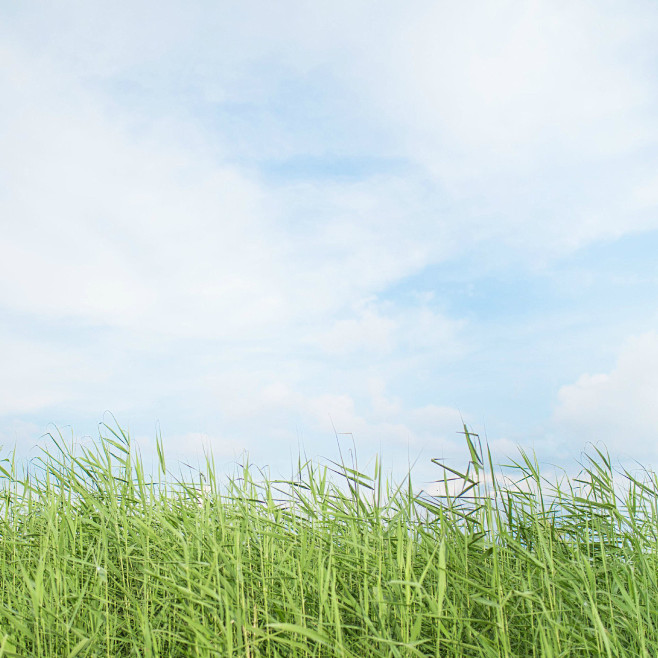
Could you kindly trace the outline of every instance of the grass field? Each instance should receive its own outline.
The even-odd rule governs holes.
[[[396,488],[384,478],[377,464],[368,476],[344,465],[300,463],[298,476],[289,482],[267,480],[247,466],[225,482],[216,481],[211,459],[193,482],[171,474],[159,443],[159,471],[149,476],[125,433],[107,428],[106,436],[90,447],[74,451],[56,436],[40,461],[25,471],[9,458],[0,465],[0,657],[247,656],[520,656],[658,656],[658,481],[650,473],[640,482],[627,473],[629,493],[621,498],[614,490],[610,460],[601,451],[587,461],[577,481],[551,487],[541,475],[535,459],[521,451],[513,466],[518,486],[497,487],[489,449],[483,451],[476,436],[463,430],[472,459],[465,474],[439,466],[436,477],[445,478],[444,496],[416,496],[408,480]],[[464,486],[451,495],[448,478],[459,475]]]

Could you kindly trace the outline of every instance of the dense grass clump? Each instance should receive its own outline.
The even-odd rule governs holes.
[[[21,475],[14,461],[5,461],[0,474],[0,657],[256,656],[490,656],[658,656],[657,479],[640,482],[625,471],[630,488],[622,501],[614,490],[610,460],[599,450],[576,483],[548,490],[535,461],[521,451],[522,459],[511,466],[520,474],[517,485],[499,489],[489,453],[487,468],[476,436],[465,432],[472,459],[465,475],[444,467],[445,496],[415,495],[409,481],[395,489],[376,466],[370,477],[344,465],[329,468],[300,463],[298,476],[288,482],[257,479],[248,466],[220,487],[210,461],[194,482],[168,473],[160,444],[158,477],[148,477],[126,434],[119,430],[77,452],[59,440]],[[448,472],[460,477],[461,490],[450,495]]]

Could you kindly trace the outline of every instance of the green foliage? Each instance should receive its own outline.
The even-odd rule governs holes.
[[[395,488],[376,465],[371,476],[339,463],[332,469],[300,462],[296,479],[285,482],[255,478],[249,464],[220,487],[210,459],[195,481],[172,477],[166,469],[162,444],[158,444],[159,480],[148,476],[126,433],[109,429],[109,435],[77,453],[58,437],[40,461],[21,474],[14,460],[4,460],[0,472],[0,657],[239,657],[498,656],[658,656],[657,480],[638,481],[625,471],[630,487],[624,501],[615,492],[609,458],[599,451],[577,484],[548,491],[536,463],[520,450],[521,460],[510,465],[521,475],[515,485],[503,489],[496,481],[489,451],[487,468],[477,436],[464,429],[471,460],[465,475],[443,465],[444,496],[415,495],[409,481]],[[451,495],[452,475],[462,485]]]

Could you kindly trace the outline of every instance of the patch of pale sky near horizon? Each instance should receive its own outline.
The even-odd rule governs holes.
[[[339,6],[335,26],[320,40],[324,16],[299,15],[297,31],[287,29],[285,13],[256,25],[246,41],[235,36],[224,78],[208,79],[220,50],[205,64],[192,56],[194,23],[162,24],[166,36],[159,44],[155,25],[141,55],[139,21],[134,21],[113,50],[125,14],[113,15],[106,29],[101,15],[54,30],[35,56],[17,47],[8,82],[15,92],[10,136],[4,144],[15,165],[2,198],[20,222],[3,233],[2,303],[45,320],[72,317],[85,324],[116,327],[115,372],[130,373],[118,349],[132,331],[193,339],[208,337],[259,342],[287,332],[282,355],[298,340],[323,348],[317,356],[347,351],[369,340],[371,329],[359,304],[392,283],[445,259],[459,260],[475,241],[497,246],[502,260],[522,252],[531,264],[597,240],[656,225],[654,217],[619,211],[628,198],[649,209],[655,184],[645,167],[632,169],[599,200],[596,183],[580,170],[603,156],[616,164],[603,172],[606,181],[615,176],[629,151],[655,139],[646,112],[651,103],[642,66],[623,80],[604,47],[636,33],[639,26],[604,20],[601,31],[587,32],[593,51],[581,51],[575,28],[564,52],[557,55],[542,40],[513,39],[491,60],[492,34],[507,34],[503,19],[486,15],[472,22],[457,8],[455,18],[471,44],[454,43],[446,57],[429,33],[436,20],[406,16],[402,27],[415,38],[401,43],[393,38],[400,26],[383,18],[364,43],[358,40],[368,11]],[[141,57],[142,80],[183,52],[198,93],[219,102],[245,96],[251,104],[265,103],[269,90],[255,70],[260,60],[277,53],[286,75],[321,75],[341,47],[336,70],[345,75],[344,92],[364,116],[374,116],[396,136],[397,152],[421,163],[428,173],[414,181],[375,175],[349,184],[326,181],[271,185],[234,162],[217,161],[198,144],[201,136],[178,115],[163,118],[137,139],[130,127],[130,110],[109,114],[97,81],[125,73]],[[304,379],[284,376],[293,406],[323,427],[319,408],[332,409],[347,429],[367,439],[379,432],[402,441],[423,431],[412,407],[403,410],[400,423],[369,422],[355,406],[355,392],[302,394]],[[419,303],[416,308],[369,311],[383,329],[381,351],[412,340],[416,319],[436,324],[436,350],[445,336],[458,346],[463,320]],[[272,386],[274,367],[265,367],[266,378],[235,384],[238,372],[230,372],[209,390],[232,406],[252,395],[258,423],[270,412],[257,401],[262,387]],[[556,189],[530,178],[562,164],[590,194],[570,207],[558,222],[551,195],[568,202],[564,176],[546,177]],[[421,196],[429,180],[452,199],[450,213],[461,220],[436,222],[435,199]],[[587,4],[555,18],[554,37],[566,25],[584,26],[601,10]],[[522,12],[517,31],[551,17],[550,6],[539,3]],[[574,143],[533,136],[546,125],[550,135],[582,133]],[[102,404],[125,406],[138,391],[129,387]],[[549,94],[574,95],[578,102],[543,108]],[[291,155],[303,147],[290,131],[277,136]],[[531,98],[523,90],[534,65],[542,74]],[[91,348],[84,356],[112,374],[112,358],[99,358]],[[173,395],[178,391],[150,376],[157,395]],[[593,126],[584,126],[581,108],[598,107]],[[580,79],[568,67],[574,52],[585,65]],[[609,101],[603,90],[606,83],[625,92]],[[505,122],[507,110],[522,110],[521,123]],[[242,365],[253,369],[261,357],[256,350]],[[535,204],[541,211],[536,222],[524,219]],[[502,140],[511,149],[501,161],[496,151]],[[466,114],[451,99],[467,99]],[[340,28],[348,18],[354,23],[344,36]],[[82,394],[75,405],[80,409],[91,401]],[[595,80],[598,86],[578,86],[583,78]],[[505,89],[491,88],[493,78],[506,83]],[[414,66],[415,61],[430,62],[438,68]],[[51,393],[61,382],[50,374]],[[59,360],[50,369],[71,370]],[[390,107],[391,86],[400,90]],[[438,78],[449,82],[445,90],[436,87]],[[200,238],[188,237],[190,222]],[[516,212],[505,213],[510,197]],[[296,230],[292,240],[280,228]],[[162,73],[174,79],[181,69]],[[422,199],[409,209],[408,198]],[[536,146],[543,155],[535,164]]]

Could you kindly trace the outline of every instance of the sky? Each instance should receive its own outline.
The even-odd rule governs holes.
[[[517,445],[534,452],[545,463],[571,468],[590,444],[605,446],[616,463],[658,467],[658,5],[652,1],[487,1],[468,3],[381,0],[164,2],[0,2],[0,445],[30,457],[56,429],[75,440],[98,436],[100,422],[124,427],[147,455],[160,434],[168,456],[189,462],[209,450],[223,469],[244,458],[283,473],[301,452],[312,459],[336,459],[339,447],[368,465],[377,452],[392,472],[416,463],[419,484],[439,475],[429,458],[443,458],[454,467],[466,464],[462,423],[487,440],[495,457],[518,459]]]

